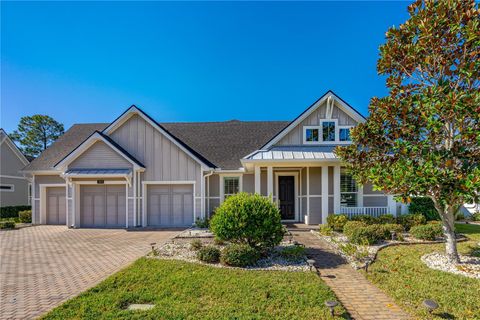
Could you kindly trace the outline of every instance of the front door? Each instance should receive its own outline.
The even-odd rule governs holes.
[[[282,220],[295,220],[295,176],[279,176],[278,179],[279,179],[278,183],[279,189],[279,202]]]

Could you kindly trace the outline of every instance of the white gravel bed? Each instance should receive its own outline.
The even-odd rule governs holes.
[[[213,238],[214,236],[208,229],[204,228],[190,228],[186,230],[177,235],[175,238]]]
[[[424,262],[429,268],[446,272],[460,275],[472,278],[480,279],[480,257],[464,256],[460,256],[461,264],[450,263],[446,255],[442,253],[435,252],[433,253],[427,254],[421,257],[422,262]]]
[[[303,272],[311,270],[306,262],[306,258],[296,261],[290,261],[282,257],[277,253],[285,247],[291,245],[287,242],[283,243],[276,247],[268,257],[260,259],[255,266],[251,266],[244,268],[237,268],[223,265],[219,263],[213,264],[204,263],[196,258],[196,251],[192,250],[190,243],[182,239],[183,241],[174,241],[166,243],[157,249],[157,255],[148,254],[148,258],[166,259],[179,260],[222,268],[229,268],[251,270],[264,270],[299,271]],[[223,246],[216,246],[221,250],[225,247]]]

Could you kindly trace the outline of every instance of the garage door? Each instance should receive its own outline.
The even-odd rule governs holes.
[[[122,228],[126,226],[126,193],[124,185],[81,185],[80,224],[81,227],[111,228],[120,227]]]
[[[193,185],[149,185],[147,188],[147,226],[154,226],[171,227],[174,226],[189,226],[193,224]]]
[[[66,204],[65,187],[49,187],[46,189],[47,195],[46,211],[47,220],[47,224],[60,225],[66,225]]]

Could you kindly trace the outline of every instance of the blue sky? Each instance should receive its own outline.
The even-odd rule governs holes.
[[[379,45],[383,43],[386,30],[393,25],[398,25],[407,19],[407,2],[193,2],[136,2],[50,2],[1,2],[1,126],[9,132],[15,129],[21,116],[39,113],[49,115],[68,126],[82,122],[111,122],[131,104],[136,104],[160,122],[180,121],[267,120],[291,120],[330,88],[365,115],[370,97],[386,95],[384,79],[375,73]]]

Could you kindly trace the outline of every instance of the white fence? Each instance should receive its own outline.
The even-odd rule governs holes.
[[[350,218],[351,218],[358,215],[367,215],[375,217],[378,217],[385,214],[389,213],[388,211],[388,207],[340,207],[340,213],[346,215]]]

